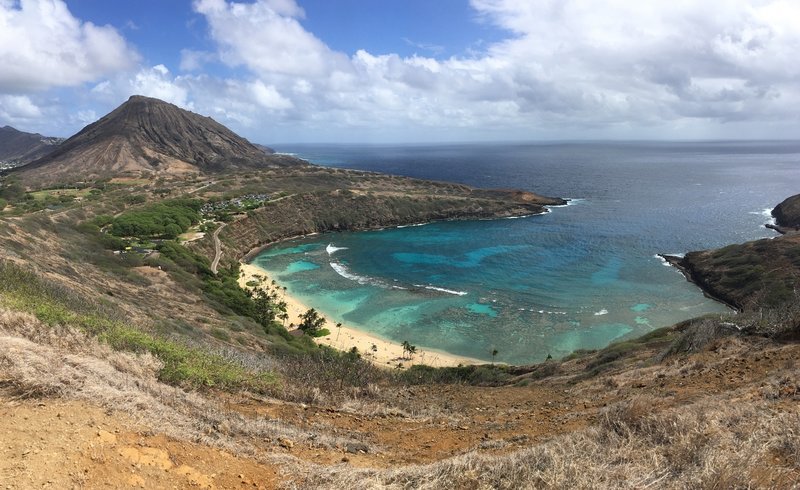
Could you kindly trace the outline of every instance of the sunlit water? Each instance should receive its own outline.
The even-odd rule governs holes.
[[[570,206],[553,208],[550,213],[529,218],[463,222],[447,222],[369,232],[328,234],[279,244],[261,253],[254,262],[268,271],[295,296],[323,312],[330,321],[339,321],[391,339],[486,360],[496,348],[498,360],[514,363],[538,362],[550,354],[557,358],[580,348],[596,348],[698,315],[727,309],[704,297],[699,290],[655,256],[659,253],[678,253],[773,235],[762,226],[769,220],[767,209],[800,190],[800,142],[727,143],[675,143],[404,146],[400,147],[305,146],[278,148],[323,165],[363,169],[494,188],[517,188],[573,199]]]

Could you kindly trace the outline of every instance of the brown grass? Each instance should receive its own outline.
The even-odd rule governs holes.
[[[706,401],[657,414],[651,414],[651,407],[657,400],[638,398],[608,408],[595,427],[553,439],[546,443],[503,456],[487,456],[474,452],[434,464],[381,471],[344,468],[316,468],[303,488],[394,489],[450,489],[605,488],[694,488],[718,489],[739,488],[793,488],[800,484],[800,413],[795,405],[790,411],[776,411],[773,403],[759,399],[753,401],[733,400]]]
[[[155,376],[161,367],[159,360],[148,354],[137,354],[115,351],[78,331],[67,327],[50,327],[31,315],[0,308],[0,393],[11,398],[48,397],[54,396],[87,401],[108,409],[125,411],[150,427],[157,427],[171,437],[209,444],[242,455],[257,455],[259,448],[284,438],[318,447],[330,447],[354,442],[346,437],[339,437],[322,432],[299,429],[278,420],[249,417],[227,410],[220,404],[197,393],[185,391],[159,382]]]

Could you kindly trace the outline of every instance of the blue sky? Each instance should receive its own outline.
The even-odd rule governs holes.
[[[137,93],[157,97],[214,118],[255,142],[421,142],[482,140],[796,138],[799,133],[800,65],[795,61],[800,45],[800,2],[788,0],[647,1],[607,0],[193,0],[141,0],[133,2],[98,0],[0,0],[0,124],[50,135],[69,136]]]

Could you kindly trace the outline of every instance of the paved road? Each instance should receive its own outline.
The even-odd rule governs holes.
[[[222,223],[220,227],[216,229],[213,233],[213,237],[215,248],[215,256],[212,262],[211,267],[211,271],[215,274],[217,273],[217,269],[221,258],[221,242],[219,239],[219,234],[222,230],[228,223]]]

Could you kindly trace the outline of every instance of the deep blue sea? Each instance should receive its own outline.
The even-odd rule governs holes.
[[[276,150],[294,154],[317,164],[463,183],[484,188],[515,188],[572,199],[569,206],[552,208],[549,214],[519,219],[439,223],[369,232],[328,234],[281,243],[264,251],[254,262],[274,275],[293,295],[323,312],[331,322],[340,321],[392,340],[488,360],[496,348],[498,361],[526,363],[564,356],[578,348],[596,348],[701,314],[726,311],[655,256],[659,253],[681,253],[774,235],[762,226],[770,220],[768,211],[787,196],[800,192],[800,142],[698,142],[650,143],[475,144],[420,146],[280,145]]]

